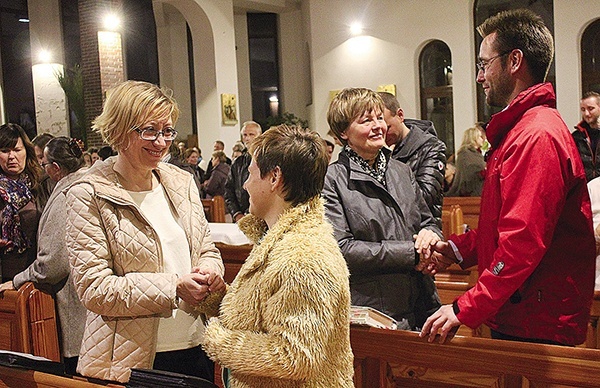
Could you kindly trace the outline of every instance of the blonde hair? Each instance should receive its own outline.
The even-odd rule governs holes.
[[[478,135],[484,136],[481,127],[476,126],[467,129],[464,133],[462,142],[460,147],[457,152],[457,154],[464,150],[468,148],[477,149],[477,141]]]
[[[149,121],[170,118],[175,126],[180,112],[171,90],[160,88],[156,85],[141,81],[126,81],[108,90],[102,113],[93,121],[92,129],[99,132],[105,142],[118,151],[128,147],[128,134]]]
[[[340,137],[345,132],[353,121],[365,112],[369,112],[375,110],[382,114],[385,106],[381,97],[375,91],[365,88],[345,88],[334,97],[329,106],[327,114],[327,120],[330,128],[343,145],[348,142]]]

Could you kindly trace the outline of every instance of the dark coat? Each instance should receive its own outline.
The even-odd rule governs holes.
[[[432,121],[423,120],[405,119],[404,123],[410,130],[407,136],[396,144],[392,153],[392,158],[400,161],[408,165],[414,174],[425,200],[432,214],[436,219],[440,228],[441,226],[441,220],[443,197],[442,189],[444,178],[444,172],[446,161],[446,147],[444,143],[437,138],[435,130]]]
[[[400,322],[400,328],[413,329],[422,324],[426,316],[425,310],[435,310],[440,304],[432,278],[414,270],[417,259],[415,253],[413,235],[424,227],[442,235],[423,198],[414,176],[408,166],[390,158],[385,176],[387,188],[365,172],[342,150],[337,161],[329,166],[323,192],[327,216],[333,225],[335,236],[350,270],[350,283],[353,305],[370,306],[391,316]]]
[[[590,137],[588,131],[592,130],[587,122],[582,121],[574,128],[576,129],[572,134],[574,139],[586,173],[586,179],[588,182],[596,177],[600,176],[600,161],[597,159],[600,154],[600,140],[595,150],[592,151]]]
[[[234,217],[238,213],[247,214],[249,207],[249,196],[247,192],[243,187],[244,182],[246,181],[249,175],[248,168],[251,162],[251,156],[246,150],[243,154],[236,158],[231,167],[225,187],[225,194],[224,196],[228,212]]]
[[[205,183],[204,190],[208,199],[216,196],[224,196],[225,191],[225,187],[230,170],[230,166],[226,163],[220,163],[212,169],[212,173],[209,179]]]

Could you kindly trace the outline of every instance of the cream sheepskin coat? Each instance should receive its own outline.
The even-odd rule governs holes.
[[[176,289],[177,274],[165,273],[160,241],[156,232],[118,181],[114,168],[115,157],[97,163],[67,190],[67,207],[66,240],[72,276],[79,298],[88,310],[77,371],[85,376],[122,382],[129,381],[131,368],[152,368],[155,354],[159,321],[160,317],[168,317],[177,306]],[[191,175],[175,166],[161,163],[155,172],[159,178],[185,232],[188,241],[193,266],[211,269],[222,276],[224,268],[219,252],[212,241],[197,189]],[[194,311],[197,320],[203,317]]]
[[[239,228],[256,244],[222,301],[219,318],[210,320],[204,335],[203,346],[211,358],[231,371],[230,387],[353,387],[353,359],[349,335],[349,311],[350,305],[349,272],[333,235],[332,226],[325,220],[323,203],[317,197],[308,202],[287,210],[268,232],[265,223],[252,215],[245,216],[239,223]]]

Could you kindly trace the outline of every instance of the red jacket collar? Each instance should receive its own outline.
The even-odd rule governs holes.
[[[486,128],[486,136],[492,147],[496,148],[509,131],[520,119],[523,114],[532,107],[544,105],[552,108],[556,108],[556,97],[551,83],[542,83],[534,85],[518,94],[505,109],[498,113],[493,115]]]

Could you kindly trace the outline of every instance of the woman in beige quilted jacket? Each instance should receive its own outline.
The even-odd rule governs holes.
[[[151,368],[197,376],[213,381],[213,366],[200,346],[204,325],[199,311],[213,299],[219,300],[225,287],[222,277],[224,268],[219,252],[212,242],[197,190],[191,175],[176,167],[161,162],[177,134],[174,127],[180,111],[170,93],[146,82],[127,81],[108,91],[102,114],[95,119],[93,126],[108,144],[118,151],[118,155],[96,163],[67,190],[66,240],[73,279],[79,297],[88,311],[77,371],[85,376],[122,382],[128,382],[132,368]]]
[[[283,125],[268,130],[253,141],[250,151],[252,155],[248,178],[244,185],[250,196],[250,214],[239,221],[238,226],[254,243],[254,247],[222,301],[219,317],[210,320],[205,332],[204,348],[212,358],[230,371],[229,387],[353,387],[353,358],[349,338],[349,310],[350,306],[349,273],[334,237],[332,227],[324,217],[324,207],[320,197],[328,162],[325,144],[317,134],[308,130]]]

